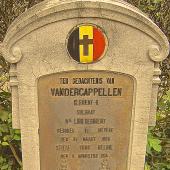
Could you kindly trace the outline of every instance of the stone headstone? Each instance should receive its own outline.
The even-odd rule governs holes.
[[[61,1],[55,0],[46,0],[27,11],[15,20],[9,28],[3,43],[0,46],[0,50],[7,61],[11,63],[10,76],[10,84],[12,91],[12,104],[13,128],[21,129],[23,162],[23,170],[65,170],[143,170],[144,166],[147,140],[147,134],[148,126],[153,126],[155,123],[155,116],[157,101],[157,96],[158,86],[160,82],[159,76],[161,73],[159,67],[159,62],[166,58],[168,54],[169,48],[168,42],[165,36],[157,26],[144,14],[136,8],[123,1],[116,0],[112,1],[74,0]]]

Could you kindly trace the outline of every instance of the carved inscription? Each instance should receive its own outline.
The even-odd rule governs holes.
[[[113,72],[101,71],[73,71],[67,72],[58,73],[41,77],[38,82],[38,101],[40,130],[40,150],[41,170],[120,170],[126,170],[127,168],[128,150],[130,138],[131,117],[132,113],[133,97],[134,84],[133,80],[130,76]]]

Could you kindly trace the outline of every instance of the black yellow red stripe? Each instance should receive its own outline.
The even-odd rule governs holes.
[[[90,25],[81,25],[83,26],[75,27],[77,28],[73,30],[68,39],[68,46],[67,44],[68,51],[73,59],[81,63],[91,63],[98,60],[102,55],[105,49],[106,44],[105,39],[105,37],[103,33],[98,27]]]

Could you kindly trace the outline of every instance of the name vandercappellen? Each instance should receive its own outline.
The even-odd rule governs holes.
[[[50,92],[51,96],[122,96],[123,89],[121,88],[50,88]]]

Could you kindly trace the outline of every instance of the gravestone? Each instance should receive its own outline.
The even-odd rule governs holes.
[[[11,63],[10,74],[10,84],[12,92],[12,110],[13,128],[21,130],[23,165],[24,170],[144,170],[148,126],[153,126],[155,123],[155,116],[157,101],[157,96],[158,86],[160,82],[159,76],[161,73],[159,67],[159,62],[166,58],[168,54],[169,48],[168,42],[165,36],[157,26],[143,13],[136,8],[123,1],[115,0],[98,1],[88,0],[61,1],[55,0],[46,0],[27,11],[15,20],[9,28],[5,38],[3,42],[0,46],[0,51],[7,61]]]

